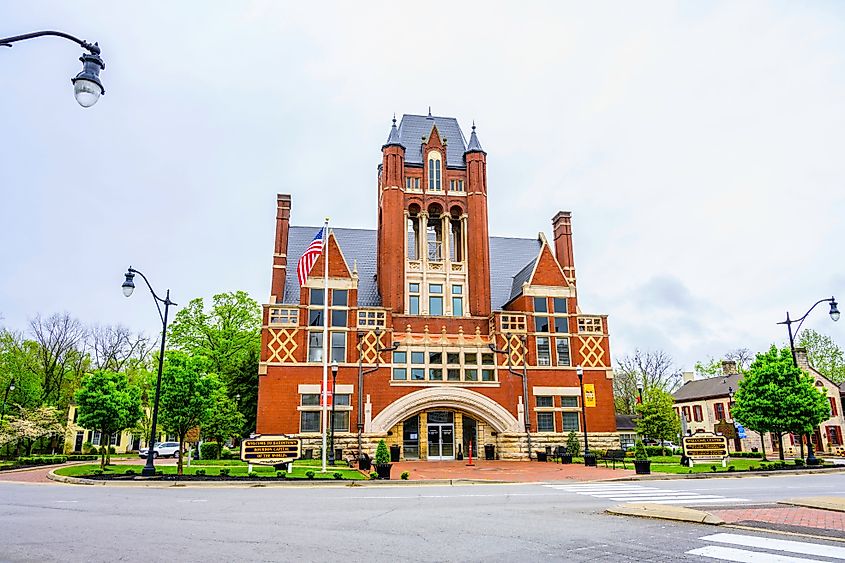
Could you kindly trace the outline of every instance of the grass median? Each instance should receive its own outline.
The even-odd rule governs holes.
[[[184,475],[197,475],[197,471],[204,472],[207,477],[220,476],[220,470],[229,471],[229,476],[236,477],[247,477],[249,470],[247,464],[238,460],[201,460],[207,463],[201,464],[193,461],[191,467],[185,466],[183,470]],[[343,466],[328,466],[326,473],[320,473],[320,466],[302,463],[298,461],[294,463],[292,472],[286,473],[286,477],[292,479],[308,479],[306,472],[314,471],[314,479],[335,479],[334,473],[341,473],[341,480],[362,480],[368,478],[356,470]],[[58,475],[76,477],[96,477],[96,472],[101,467],[97,464],[87,464],[63,467],[54,471]],[[106,466],[103,475],[114,476],[126,475],[128,471],[133,471],[136,476],[141,474],[144,464],[135,465],[122,464]],[[278,478],[276,470],[272,466],[253,465],[253,471],[258,477],[269,478]],[[155,469],[165,475],[176,475],[178,468],[174,465],[157,465]],[[210,465],[215,462],[219,465]]]

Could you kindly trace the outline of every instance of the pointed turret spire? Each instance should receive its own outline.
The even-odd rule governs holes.
[[[464,154],[472,152],[478,152],[485,153],[481,146],[476,133],[476,126],[473,120],[471,136],[466,150]]]
[[[385,144],[382,148],[390,146],[400,146],[404,148],[404,146],[401,142],[396,124],[396,118],[395,113],[392,120],[392,126],[390,131],[389,136]]]

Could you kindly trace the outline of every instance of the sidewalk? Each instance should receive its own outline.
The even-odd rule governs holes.
[[[391,474],[393,479],[399,479],[402,473],[406,471],[410,473],[409,480],[461,479],[513,482],[527,482],[572,480],[587,481],[606,480],[632,476],[635,471],[618,468],[614,469],[602,467],[586,467],[581,464],[562,464],[550,462],[496,461],[482,461],[474,460],[474,466],[467,466],[468,460],[461,461],[434,461],[394,462]]]
[[[727,524],[762,529],[828,537],[845,538],[845,513],[817,508],[778,505],[774,507],[757,508],[713,509],[707,511],[721,519]]]

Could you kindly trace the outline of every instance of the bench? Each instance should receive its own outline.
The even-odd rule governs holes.
[[[612,468],[615,469],[616,462],[620,462],[623,464],[623,468],[627,469],[625,457],[625,451],[620,449],[609,449],[600,459],[604,461],[606,468],[608,465],[608,461],[612,462],[613,466]]]

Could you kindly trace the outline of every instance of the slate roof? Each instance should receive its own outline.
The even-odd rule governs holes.
[[[433,126],[436,124],[441,140],[446,139],[447,145],[446,165],[450,167],[465,168],[465,163],[463,158],[466,147],[466,140],[456,119],[451,117],[425,116],[404,114],[398,128],[400,143],[405,147],[405,164],[423,165],[422,146],[422,136],[428,137]]]
[[[632,431],[636,431],[636,420],[639,415],[615,414],[617,431],[626,431],[624,430]]]
[[[691,381],[686,383],[672,394],[677,402],[682,402],[717,397],[728,396],[730,386],[736,392],[739,388],[738,383],[743,375],[738,373],[725,376],[721,376]]]
[[[510,294],[507,301],[513,300],[516,297],[521,294],[523,284],[528,281],[532,273],[536,262],[536,258],[534,258],[523,268],[515,275],[514,275]]]
[[[841,394],[845,395],[845,382],[843,382],[839,387],[840,392]]]
[[[509,301],[514,279],[524,268],[526,262],[535,260],[541,247],[539,239],[524,239],[497,237],[490,237],[491,306],[493,310],[499,310]],[[358,294],[358,305],[364,307],[376,307],[381,305],[376,278],[376,260],[377,230],[364,229],[331,228],[350,269],[354,268],[355,259],[357,263],[359,279]],[[290,226],[287,251],[288,263],[284,296],[282,302],[288,304],[298,304],[300,291],[296,269],[297,262],[321,227]]]
[[[467,147],[466,152],[484,152],[479,141],[475,130],[476,128],[473,122],[470,140]]]

